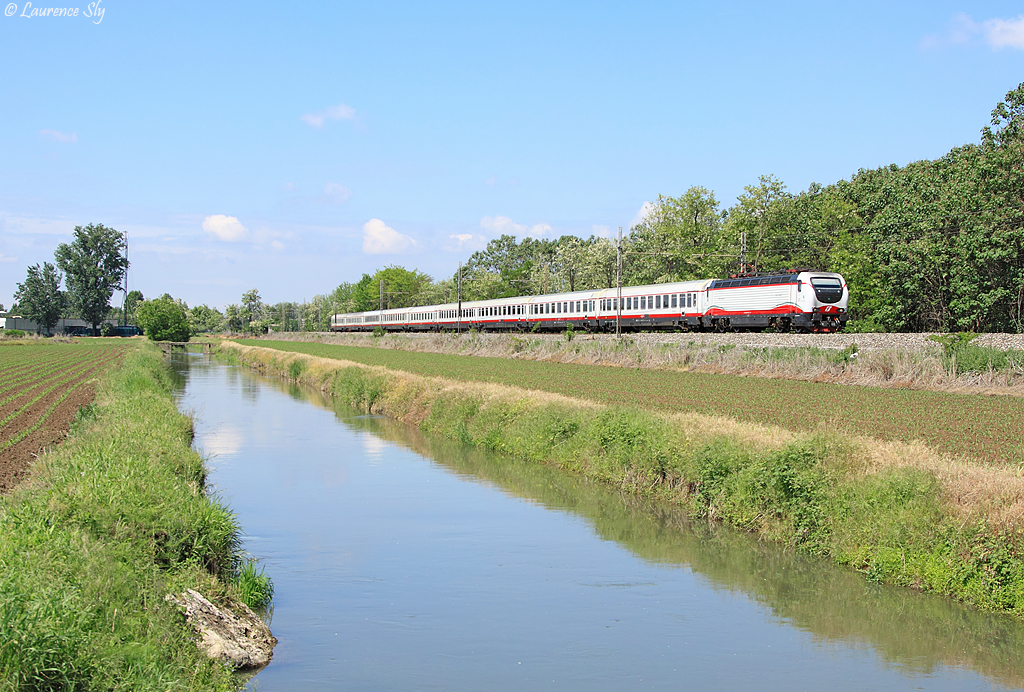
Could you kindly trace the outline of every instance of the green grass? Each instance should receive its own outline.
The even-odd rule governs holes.
[[[796,431],[811,431],[823,428],[885,440],[910,441],[919,440],[938,451],[989,461],[1018,464],[1024,461],[1024,400],[1018,397],[966,395],[924,391],[900,390],[665,370],[622,368],[481,357],[473,357],[298,342],[245,340],[250,345],[380,366],[427,376],[478,382],[489,382],[561,394],[617,406],[634,406],[652,410],[694,412],[777,426]]]
[[[192,587],[222,605],[238,595],[246,570],[236,518],[219,500],[204,493],[205,464],[191,447],[192,423],[175,409],[168,371],[157,349],[146,346],[127,353],[121,366],[103,382],[95,405],[82,409],[68,440],[47,457],[32,481],[0,500],[0,631],[0,690],[234,690],[241,684],[223,665],[210,660],[197,649],[179,611],[164,601],[164,595]],[[254,602],[267,599],[256,592]]]

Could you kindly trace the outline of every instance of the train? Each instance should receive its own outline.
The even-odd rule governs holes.
[[[595,332],[671,330],[716,332],[769,329],[823,333],[842,331],[848,320],[849,289],[839,273],[808,271],[789,271],[731,276],[724,279],[709,279],[539,295],[511,297],[331,315],[330,329],[335,332],[373,331],[381,329],[387,332],[427,332],[476,330],[483,332],[510,331],[564,331],[568,329]]]

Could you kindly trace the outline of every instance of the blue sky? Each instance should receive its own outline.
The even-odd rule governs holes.
[[[471,252],[503,232],[544,236],[605,234],[633,223],[645,202],[702,184],[726,206],[761,174],[775,174],[793,191],[849,177],[859,169],[940,156],[954,146],[977,141],[995,103],[1024,79],[1024,6],[1011,2],[715,3],[185,3],[104,1],[77,5],[78,16],[31,16],[49,3],[8,3],[0,24],[0,302],[7,307],[29,264],[51,260],[57,243],[69,241],[74,226],[100,222],[130,234],[131,288],[222,307],[256,286],[267,302],[306,299],[392,263],[448,277]]]

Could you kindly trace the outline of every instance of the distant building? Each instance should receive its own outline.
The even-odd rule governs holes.
[[[58,334],[65,334],[76,328],[86,327],[91,329],[92,325],[84,320],[72,318],[60,319],[53,330],[48,332],[40,328],[37,323],[19,316],[0,317],[0,335],[6,329],[18,329],[30,333],[51,335]],[[112,326],[117,326],[117,319],[107,319],[103,321]]]

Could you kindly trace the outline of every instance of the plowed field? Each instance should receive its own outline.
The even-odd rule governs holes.
[[[31,462],[46,448],[64,438],[80,407],[92,401],[97,375],[117,362],[127,345],[124,341],[103,341],[67,344],[0,345],[0,493],[7,492],[23,479]]]

